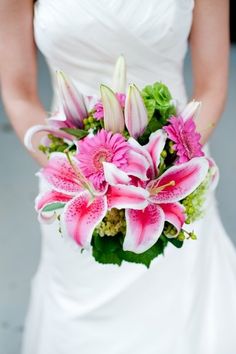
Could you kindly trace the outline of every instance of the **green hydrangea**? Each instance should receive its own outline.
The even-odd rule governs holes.
[[[54,152],[64,152],[64,150],[68,148],[69,144],[65,143],[63,139],[56,137],[51,134],[48,134],[48,139],[51,141],[49,145],[48,146],[42,145],[42,144],[38,146],[38,149],[48,156],[48,158],[50,154]]]
[[[97,226],[96,231],[101,237],[104,236],[114,236],[119,233],[125,234],[126,228],[125,214],[124,210],[119,210],[115,208],[112,208],[111,210],[107,212],[106,216],[103,219],[101,223]]]
[[[84,126],[84,130],[88,131],[88,130],[92,128],[94,131],[95,132],[96,132],[102,128],[103,126],[103,120],[98,120],[92,116],[92,113],[90,113],[89,117],[85,118],[83,121]]]
[[[160,116],[161,120],[162,120],[163,124],[165,124],[167,119],[172,115],[176,114],[176,110],[175,107],[172,102],[172,97],[170,92],[167,86],[160,82],[156,82],[152,85],[146,85],[142,91],[142,96],[146,107],[148,112],[148,116],[150,120],[155,114]]]
[[[209,172],[206,177],[196,190],[184,199],[183,198],[182,203],[186,209],[186,213],[187,217],[185,223],[189,224],[197,220],[202,217],[203,217],[204,213],[204,204],[207,196],[207,192],[208,192],[211,179],[211,176]]]

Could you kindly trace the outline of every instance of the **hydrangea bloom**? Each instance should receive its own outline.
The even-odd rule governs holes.
[[[200,142],[201,135],[196,132],[196,126],[194,121],[192,117],[185,120],[180,116],[176,117],[174,116],[169,119],[169,125],[162,128],[167,132],[168,138],[174,142],[173,148],[176,152],[178,156],[177,163],[182,163],[186,162],[190,160],[194,157],[205,156],[202,150],[202,146]]]

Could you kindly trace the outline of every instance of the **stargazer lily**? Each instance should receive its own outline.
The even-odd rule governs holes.
[[[57,79],[58,91],[59,98],[58,103],[60,106],[57,112],[56,112],[50,117],[46,119],[46,125],[36,125],[28,129],[25,135],[24,140],[24,144],[29,150],[34,151],[34,148],[32,142],[33,136],[37,133],[41,132],[45,132],[53,135],[59,138],[65,139],[70,141],[70,142],[74,140],[74,137],[68,133],[64,132],[61,128],[70,128],[77,129],[83,126],[82,120],[87,117],[88,113],[88,108],[91,104],[92,101],[94,101],[92,96],[83,96],[73,85],[70,81],[68,77],[61,71],[57,71],[56,74]]]
[[[51,206],[51,210],[53,210],[53,204],[57,210],[58,206],[62,208],[61,217],[62,228],[64,233],[75,241],[81,247],[89,249],[94,228],[99,224],[106,214],[108,209],[107,194],[107,188],[101,190],[95,190],[94,186],[86,179],[82,173],[76,156],[68,158],[62,153],[52,153],[47,165],[39,171],[38,175],[46,180],[51,188],[47,191],[36,198],[35,207],[41,217],[41,221],[48,221],[47,212],[44,212],[45,207]],[[148,205],[148,200],[149,192],[139,186],[129,185],[125,186],[125,196],[123,192],[124,185],[122,184],[114,187],[109,194],[109,201],[110,205],[113,203],[122,207],[142,209]],[[52,221],[56,218],[52,215]]]
[[[145,146],[141,146],[136,142],[136,148],[145,151],[145,155],[148,156],[147,161],[151,161],[149,173],[149,180],[145,181],[143,180],[135,179],[133,183],[148,192],[147,205],[141,210],[135,207],[130,207],[126,202],[126,198],[130,181],[128,178],[132,178],[132,173],[121,171],[115,167],[110,163],[104,163],[105,177],[109,185],[107,193],[108,208],[125,208],[127,229],[123,245],[123,249],[137,253],[142,253],[154,245],[162,233],[165,221],[167,221],[175,227],[177,236],[185,221],[184,207],[179,202],[195,190],[204,179],[208,171],[209,165],[207,159],[202,157],[194,158],[186,163],[180,164],[170,168],[164,173],[156,178],[154,177],[157,172],[158,175],[158,167],[160,159],[158,153],[162,149],[165,137],[161,131],[156,131],[151,138],[149,143]],[[155,165],[155,171],[152,170]],[[130,143],[133,144],[133,139]]]
[[[72,127],[69,123],[64,117],[64,113],[60,111],[61,112],[58,111],[53,115],[49,118],[45,118],[46,124],[44,125],[35,125],[29,128],[26,132],[24,138],[24,145],[31,151],[35,151],[35,149],[33,145],[33,139],[34,135],[41,132],[45,132],[49,134],[51,134],[66,141],[71,142],[73,138],[70,134],[67,133],[60,129],[61,128],[70,128]]]

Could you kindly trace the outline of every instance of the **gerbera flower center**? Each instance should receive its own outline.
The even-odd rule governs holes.
[[[103,168],[103,164],[102,164],[104,161],[109,162],[113,161],[112,160],[112,155],[111,151],[108,150],[104,148],[105,149],[101,149],[100,147],[100,150],[94,154],[93,161],[94,167],[98,170]]]
[[[86,178],[88,178],[95,188],[96,189],[101,190],[106,184],[104,173],[103,164],[104,161],[112,163],[119,168],[127,163],[126,155],[129,148],[128,144],[125,139],[121,134],[109,132],[102,128],[97,134],[91,137],[86,137],[78,142],[78,153],[76,156],[80,169]]]

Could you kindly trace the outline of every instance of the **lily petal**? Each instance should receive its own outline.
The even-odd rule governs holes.
[[[109,87],[105,85],[101,85],[100,88],[102,104],[103,104],[104,116],[104,126],[106,130],[111,131],[114,133],[122,133],[124,130],[124,117],[122,109],[120,104],[115,94]]]
[[[127,184],[129,183],[131,179],[126,172],[125,172],[118,168],[115,164],[107,162],[103,162],[104,172],[105,180],[111,185],[123,184]]]
[[[74,195],[74,193],[79,193],[82,189],[81,184],[77,175],[75,171],[69,162],[66,156],[62,153],[53,153],[50,158],[46,166],[39,171],[36,175],[42,175],[53,188],[54,189],[59,192],[64,193],[68,195]],[[77,166],[76,160],[72,159],[73,163]]]
[[[155,132],[154,132],[150,135],[148,144],[147,144],[144,146],[149,153],[151,155],[155,171],[158,172],[158,165],[159,167],[161,153],[164,148],[166,142],[167,136],[167,134],[161,129],[160,129]]]
[[[127,154],[126,156],[127,160],[127,165],[124,169],[127,174],[130,175],[137,177],[145,181],[149,180],[148,179],[147,173],[150,166],[145,156],[140,154],[134,150],[130,149]]]
[[[35,150],[33,146],[32,139],[35,134],[41,132],[47,132],[48,134],[52,134],[58,138],[67,139],[71,141],[73,140],[72,136],[69,134],[51,126],[47,125],[37,125],[30,127],[26,132],[24,138],[24,145],[31,151],[35,152]]]
[[[117,60],[115,66],[113,77],[113,83],[112,85],[114,92],[123,93],[126,91],[126,64],[125,59],[123,55],[120,55]]]
[[[67,203],[72,197],[71,195],[67,195],[63,193],[53,190],[52,190],[39,194],[35,200],[35,207],[36,211],[40,211],[42,209],[47,205],[54,203]]]
[[[123,249],[127,251],[131,251],[136,253],[140,253],[144,252],[154,245],[160,236],[164,228],[165,216],[163,211],[158,205],[150,204],[143,210],[135,210],[131,209],[126,210],[126,219],[127,229],[123,245]]]
[[[55,221],[57,217],[57,213],[55,212],[46,213],[40,212],[38,215],[37,220],[38,218],[39,223],[46,224],[51,224]]]
[[[145,208],[148,204],[147,200],[149,196],[149,193],[144,188],[131,185],[125,185],[119,184],[115,186],[109,186],[107,194],[108,207],[109,209],[114,208],[120,209],[125,208],[141,209]]]
[[[213,158],[207,158],[209,165],[211,177],[211,181],[210,188],[212,190],[214,190],[218,184],[220,175],[218,166],[216,164]]]
[[[167,237],[171,238],[175,238],[179,233],[186,219],[185,213],[185,209],[183,205],[177,202],[175,203],[159,204],[159,205],[162,209],[164,211],[165,217],[165,221],[167,221],[174,226],[176,230],[176,234],[174,235],[167,235]]]
[[[86,117],[88,113],[86,107],[83,95],[76,89],[65,74],[65,73],[61,71],[56,72],[57,79],[59,96],[61,100],[66,117],[68,121],[76,127],[81,128],[83,125],[82,120]]]
[[[192,118],[197,119],[200,113],[201,109],[201,107],[202,103],[198,101],[192,100],[193,101],[189,102],[183,110],[184,111],[180,112],[180,116],[185,120],[189,119],[187,118]]]
[[[137,140],[136,140],[132,137],[131,136],[128,140],[128,142],[131,147],[133,151],[135,151],[144,157],[147,161],[149,166],[148,168],[147,175],[149,178],[149,179],[153,179],[155,176],[155,172],[153,166],[152,158],[149,152],[149,151],[139,144]],[[146,166],[146,161],[145,164]]]
[[[107,210],[107,206],[106,197],[97,197],[91,201],[90,193],[84,192],[79,195],[75,197],[69,202],[67,204],[64,210],[62,217],[62,222],[63,230],[66,230],[66,234],[73,239],[79,246],[84,248],[89,249],[92,236],[94,229],[102,220],[106,214]]]
[[[168,170],[155,181],[150,182],[147,187],[153,195],[150,199],[155,203],[169,203],[176,202],[184,198],[190,194],[199,186],[206,176],[208,169],[209,164],[206,158],[200,157],[196,157],[185,163],[177,165],[168,169]]]
[[[144,131],[148,123],[148,116],[146,108],[140,92],[138,88],[133,84],[131,84],[130,86],[129,84],[128,92],[126,97],[124,115],[125,113],[125,123],[130,135],[135,138],[139,137]]]

